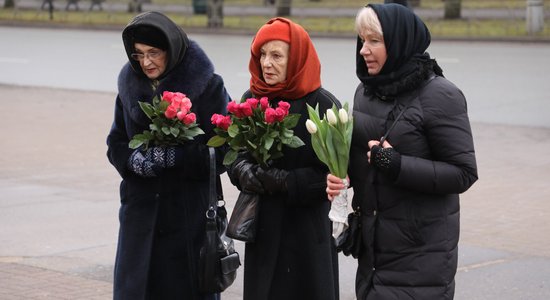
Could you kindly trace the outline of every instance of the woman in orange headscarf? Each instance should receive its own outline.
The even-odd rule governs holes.
[[[242,191],[253,191],[260,194],[260,208],[257,217],[257,233],[255,242],[246,244],[244,284],[244,300],[271,299],[302,299],[331,300],[338,299],[338,263],[334,240],[331,235],[331,225],[328,215],[330,204],[325,194],[327,168],[317,158],[311,145],[311,138],[305,127],[305,122],[308,118],[307,104],[313,107],[318,106],[321,113],[336,104],[339,108],[340,103],[332,94],[321,87],[320,62],[310,37],[301,26],[285,18],[274,18],[261,27],[252,42],[249,69],[251,75],[250,88],[242,98],[254,98],[268,97],[270,103],[275,104],[282,100],[290,103],[290,113],[302,115],[293,132],[306,144],[298,148],[283,147],[283,157],[271,162],[269,168],[260,168],[256,162],[249,157],[241,156],[232,165],[228,173],[233,183]]]

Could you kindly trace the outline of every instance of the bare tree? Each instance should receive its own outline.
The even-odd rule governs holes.
[[[421,0],[410,0],[409,3],[411,7],[420,7],[421,3]]]
[[[444,19],[460,19],[461,17],[461,0],[445,0],[444,15]]]
[[[15,6],[15,1],[13,0],[5,0],[4,4],[4,8],[14,8]]]
[[[279,0],[277,4],[277,16],[290,16],[291,12],[291,0]]]
[[[219,28],[223,27],[223,0],[208,0],[207,12],[208,26],[210,28]]]
[[[128,12],[131,13],[138,13],[142,12],[142,0],[130,0],[128,6]]]

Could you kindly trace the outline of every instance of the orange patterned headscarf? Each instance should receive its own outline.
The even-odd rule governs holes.
[[[256,97],[281,98],[288,100],[298,99],[303,97],[321,86],[321,68],[319,58],[312,42],[307,32],[299,25],[286,18],[277,17],[270,20],[259,29],[251,45],[251,56],[249,64],[249,69],[251,76],[250,85],[250,89]],[[268,85],[263,79],[260,61],[260,49],[267,42],[273,40],[281,40],[289,43],[289,57],[287,71],[286,80],[275,85]]]

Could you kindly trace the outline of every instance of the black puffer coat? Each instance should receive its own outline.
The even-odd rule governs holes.
[[[477,170],[473,140],[464,95],[456,86],[442,76],[441,68],[424,51],[429,44],[430,38],[426,27],[405,8],[399,5],[368,5],[374,8],[382,24],[388,55],[388,59],[380,75],[368,76],[363,58],[359,54],[357,60],[357,73],[362,82],[356,90],[353,109],[354,127],[351,154],[350,180],[354,190],[353,204],[362,211],[362,224],[363,248],[360,254],[356,285],[357,298],[361,300],[409,299],[432,300],[452,299],[454,295],[454,277],[457,269],[459,230],[459,194],[466,191],[477,179]],[[401,156],[401,163],[396,177],[383,173],[367,161],[368,141],[380,139],[394,122],[396,123],[387,140]],[[412,34],[403,34],[392,21],[393,16],[407,30],[413,30]],[[362,43],[358,39],[358,54]],[[395,120],[403,110],[401,117]]]
[[[120,228],[114,279],[114,299],[215,299],[210,296],[199,294],[197,286],[197,272],[199,250],[203,240],[205,215],[208,198],[208,176],[209,168],[207,139],[214,134],[210,119],[213,113],[225,114],[229,97],[224,87],[222,78],[214,73],[213,65],[205,54],[195,42],[189,41],[183,32],[165,16],[153,12],[140,15],[125,29],[124,34],[136,26],[145,25],[155,26],[164,32],[170,41],[168,69],[154,91],[151,82],[136,65],[126,64],[121,70],[118,81],[118,95],[116,100],[114,121],[107,139],[108,151],[107,156],[122,178],[120,189],[121,204],[119,216]],[[158,177],[144,178],[136,175],[127,168],[128,159],[133,150],[128,148],[128,142],[136,134],[148,128],[150,122],[138,105],[138,101],[151,101],[153,97],[163,91],[182,92],[192,100],[192,111],[196,113],[197,122],[206,134],[197,137],[183,146],[183,164],[176,168],[166,169]],[[127,36],[123,35],[128,55],[133,51],[133,45]],[[218,169],[221,173],[224,169],[221,163],[224,154],[217,149],[219,161]],[[160,290],[151,295],[147,295],[151,283]]]
[[[354,204],[360,206],[363,214],[363,233],[365,240],[363,255],[359,259],[357,282],[358,299],[452,299],[454,291],[454,277],[457,265],[457,245],[459,237],[459,194],[467,190],[477,179],[474,149],[464,98],[459,90],[443,77],[436,77],[418,91],[401,95],[393,101],[386,102],[365,94],[362,84],[357,90],[354,105],[354,129],[351,156],[352,163],[350,177],[354,191]],[[368,141],[380,139],[392,122],[389,118],[402,110],[406,110],[389,136],[388,141],[401,155],[401,166],[397,180],[393,182],[375,170],[367,161]]]

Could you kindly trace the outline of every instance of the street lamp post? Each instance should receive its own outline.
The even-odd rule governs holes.
[[[528,34],[531,35],[538,33],[542,31],[544,27],[544,19],[543,0],[526,0],[526,25]]]

